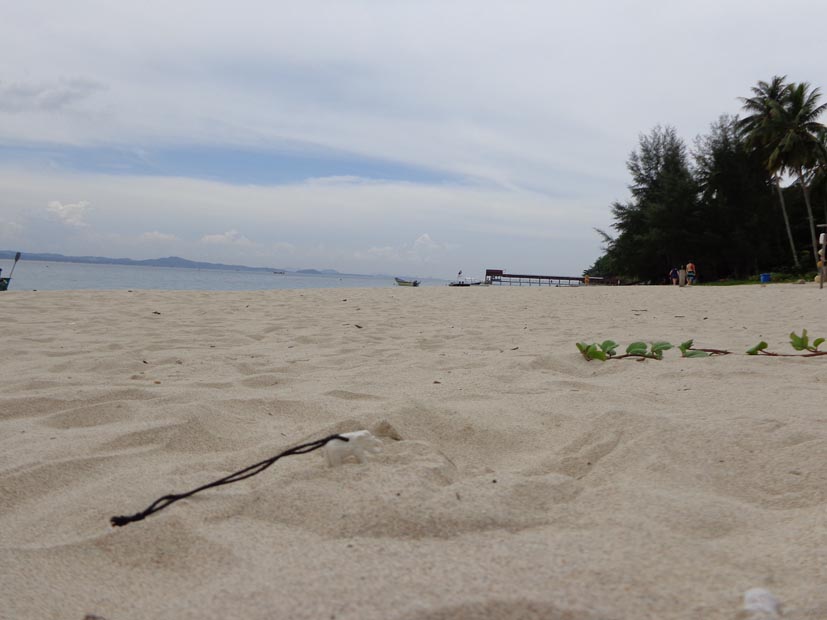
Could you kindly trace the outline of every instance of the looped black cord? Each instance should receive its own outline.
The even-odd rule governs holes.
[[[323,439],[303,444],[287,450],[275,456],[231,474],[225,477],[182,494],[172,494],[163,496],[156,500],[145,510],[129,516],[113,516],[110,520],[111,525],[115,527],[123,526],[129,523],[139,521],[154,513],[159,511],[177,501],[191,496],[203,490],[228,484],[249,478],[265,470],[282,457],[307,453],[319,449],[333,439],[337,439],[347,442],[348,438],[338,434],[334,434]]]

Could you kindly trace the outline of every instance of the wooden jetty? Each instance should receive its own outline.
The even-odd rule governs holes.
[[[492,285],[523,286],[557,286],[604,285],[619,285],[621,280],[598,277],[582,276],[563,276],[541,275],[514,274],[506,273],[502,270],[494,269],[486,269],[484,284]]]

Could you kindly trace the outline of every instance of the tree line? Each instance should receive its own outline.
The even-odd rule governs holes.
[[[770,271],[802,275],[814,273],[819,260],[817,218],[827,224],[827,129],[818,119],[827,108],[818,89],[807,83],[788,82],[786,76],[774,76],[769,82],[759,81],[749,96],[740,98],[743,116],[724,115],[711,125],[709,134],[697,137],[690,150],[671,126],[658,126],[642,136],[626,164],[632,178],[629,201],[612,203],[615,235],[596,229],[604,241],[604,252],[584,274],[592,276],[617,277],[627,281],[664,282],[670,269],[692,261],[698,265],[702,280],[739,279]]]

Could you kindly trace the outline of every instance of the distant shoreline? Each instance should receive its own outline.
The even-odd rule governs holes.
[[[84,264],[99,264],[198,269],[207,269],[233,271],[272,272],[283,274],[318,275],[336,276],[349,275],[364,275],[362,274],[344,274],[332,269],[319,270],[313,269],[288,270],[283,268],[271,267],[254,267],[239,265],[193,261],[179,257],[174,256],[163,258],[138,260],[126,258],[117,258],[93,256],[70,256],[54,253],[24,253],[21,259],[30,261],[49,262],[60,262]],[[13,260],[17,251],[0,250],[0,260]]]

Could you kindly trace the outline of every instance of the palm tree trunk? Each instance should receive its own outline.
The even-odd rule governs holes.
[[[827,224],[827,194],[825,194],[824,203],[824,223]]]
[[[799,170],[799,182],[801,186],[804,197],[806,207],[808,216],[813,254],[812,255],[815,263],[818,263],[818,249],[816,231],[809,193],[809,189],[804,180],[803,171]]]
[[[780,183],[780,179],[776,177],[775,181],[786,230],[790,245],[795,268],[800,268],[800,264],[797,255],[787,213],[782,189]]]

